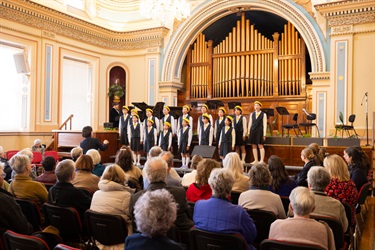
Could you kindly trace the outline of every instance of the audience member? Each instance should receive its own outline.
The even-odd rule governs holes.
[[[55,185],[50,188],[48,195],[48,203],[61,206],[67,206],[74,207],[78,212],[80,216],[82,221],[84,213],[90,207],[91,201],[91,197],[87,195],[84,191],[76,188],[71,183],[74,178],[76,173],[73,160],[66,160],[59,162],[55,170],[57,181]]]
[[[352,224],[355,225],[355,207],[358,202],[358,192],[356,188],[355,184],[350,178],[348,168],[344,160],[339,156],[335,154],[327,156],[324,160],[323,164],[326,169],[330,174],[331,179],[328,185],[325,190],[328,196],[332,197],[342,202],[350,205],[352,210]]]
[[[11,158],[10,163],[12,170],[16,172],[14,179],[10,185],[9,190],[15,197],[23,199],[32,200],[36,202],[40,207],[47,200],[48,193],[46,187],[42,183],[34,181],[30,178],[31,168],[30,158],[28,156],[20,154],[16,154]]]
[[[8,192],[9,190],[9,183],[5,180],[6,174],[4,172],[3,167],[3,163],[0,163],[0,188]]]
[[[257,233],[255,225],[247,212],[241,206],[230,203],[228,199],[230,195],[234,182],[234,178],[228,169],[214,169],[211,173],[208,182],[212,189],[212,197],[207,200],[200,200],[196,202],[194,209],[194,214],[193,216],[195,227],[202,230],[221,233],[232,233],[241,234],[247,242],[249,249],[256,249],[252,245]]]
[[[148,158],[151,158],[159,156],[163,151],[161,147],[157,146],[153,146],[148,153]]]
[[[243,192],[239,197],[238,204],[246,209],[256,209],[273,212],[280,220],[286,218],[285,211],[281,199],[279,195],[273,193],[267,189],[271,182],[271,176],[270,172],[265,164],[260,163],[252,166],[249,172],[250,180],[250,190]]]
[[[80,143],[80,147],[82,148],[84,155],[90,149],[94,149],[101,150],[103,151],[107,149],[107,145],[109,142],[108,140],[104,140],[103,143],[103,144],[96,138],[92,138],[92,132],[93,130],[91,126],[85,126],[82,130],[82,137],[86,138]]]
[[[347,218],[343,204],[339,201],[333,198],[328,196],[324,191],[328,185],[330,181],[330,176],[328,172],[324,168],[318,167],[312,167],[308,173],[308,186],[310,190],[312,190],[315,195],[315,208],[313,212],[315,214],[329,216],[334,217],[337,221],[341,222],[342,227],[345,232],[348,226],[348,222]]]
[[[167,249],[170,250],[177,250],[186,249],[184,245],[173,241],[166,237],[166,234],[176,219],[177,209],[178,204],[174,200],[172,195],[166,190],[160,189],[153,191],[148,191],[138,199],[134,207],[134,214],[138,232],[140,232],[127,237],[125,241],[125,249],[130,250],[146,249],[161,250]]]
[[[74,178],[71,183],[77,188],[81,188],[93,193],[98,190],[98,185],[99,179],[96,175],[92,174],[93,166],[93,162],[92,158],[88,155],[81,155],[77,160],[75,164],[75,166],[77,171]]]
[[[300,173],[295,176],[295,180],[296,180],[298,186],[303,186],[307,187],[307,174],[309,170],[311,167],[316,165],[315,161],[314,160],[315,156],[313,152],[310,148],[304,148],[301,153],[301,160],[305,163]]]
[[[37,174],[35,170],[35,166],[36,165],[32,164],[33,158],[33,154],[30,148],[26,148],[16,153],[19,155],[24,155],[28,157],[30,161],[31,166],[31,170],[29,174],[29,176],[32,180],[36,180]],[[13,169],[12,171],[11,176],[12,181],[13,180],[16,173]]]
[[[271,224],[269,235],[269,239],[309,244],[317,245],[325,249],[334,250],[335,246],[334,237],[332,231],[326,223],[317,221],[309,218],[310,213],[313,211],[315,203],[314,194],[305,187],[296,187],[291,193],[289,197],[290,201],[289,209],[294,212],[294,218],[279,219]]]
[[[49,184],[53,184],[56,183],[56,176],[54,171],[55,169],[56,164],[56,160],[51,156],[47,156],[43,159],[42,164],[42,166],[44,170],[42,174],[36,178],[36,181],[43,183]]]
[[[125,184],[127,179],[126,175],[122,169],[118,165],[114,164],[106,167],[99,183],[99,190],[94,193],[92,200],[90,209],[97,212],[108,214],[119,215],[124,218],[127,223],[128,229],[128,235],[132,234],[132,223],[130,218],[129,209],[130,198],[133,191]],[[111,249],[124,249],[124,243],[115,246],[111,246]],[[97,246],[101,249],[103,247]]]
[[[6,155],[2,146],[0,146],[0,163],[3,163],[3,167],[4,173],[7,175],[3,178],[7,181],[11,179],[11,175],[12,171],[8,161],[10,159],[7,159]]]
[[[142,171],[137,167],[134,164],[133,154],[131,149],[127,146],[122,146],[120,150],[118,151],[115,159],[115,163],[121,167],[123,171],[127,174],[128,178],[127,182],[129,187],[134,188],[137,192],[143,189],[143,180]]]
[[[86,152],[86,155],[88,155],[92,158],[93,162],[94,168],[92,172],[95,175],[99,177],[101,177],[104,171],[105,167],[105,166],[101,164],[101,156],[98,150],[94,149],[91,149]]]
[[[234,186],[233,184],[232,192],[243,192],[249,190],[250,185],[248,176],[244,175],[243,160],[242,162],[238,154],[234,152],[231,152],[226,155],[223,161],[223,166],[224,168],[229,170],[232,174],[235,179]]]
[[[315,143],[312,143],[308,145],[308,149],[309,148],[313,151],[314,157],[314,161],[316,166],[323,166],[323,161],[324,157],[320,154],[320,148],[319,144]]]
[[[178,205],[177,216],[175,224],[179,229],[184,230],[189,230],[194,224],[190,218],[188,213],[189,209],[188,204],[186,198],[186,193],[184,187],[171,186],[167,186],[166,182],[167,174],[168,167],[166,162],[160,157],[155,157],[148,160],[145,164],[145,169],[146,173],[149,178],[150,183],[147,189],[137,193],[133,194],[131,198],[130,213],[133,217],[134,206],[137,200],[147,191],[151,191],[161,189],[165,189],[170,192],[173,196]]]
[[[76,162],[77,159],[82,155],[83,155],[83,149],[80,147],[76,147],[72,149],[70,153],[71,153],[71,157],[74,162]]]
[[[34,139],[34,143],[31,148],[32,152],[40,152],[43,156],[45,151],[45,146],[41,144],[41,140],[40,139],[36,139],[35,141]]]
[[[191,185],[191,184],[195,182],[195,178],[197,174],[197,170],[196,169],[199,162],[203,160],[203,157],[199,155],[194,155],[191,162],[190,169],[194,169],[189,173],[185,173],[185,174],[183,177],[181,182],[182,186],[187,187]]]
[[[350,176],[350,178],[356,185],[356,187],[358,191],[359,192],[361,188],[364,184],[368,183],[368,172],[370,169],[370,163],[366,154],[360,147],[349,147],[344,150],[344,155],[343,157],[348,164]]]
[[[283,162],[282,161],[279,157],[275,155],[271,155],[268,160],[268,165],[271,175],[272,179],[271,180],[271,185],[267,188],[271,191],[281,196],[289,196],[292,190],[296,187],[297,187],[296,181],[290,178],[288,173]]]
[[[186,196],[187,200],[191,202],[195,202],[199,200],[205,200],[209,199],[212,195],[212,191],[210,186],[208,183],[208,179],[210,175],[212,170],[216,168],[221,168],[220,163],[212,159],[204,159],[198,164],[197,169],[197,173],[196,177],[195,182],[190,185],[186,192]]]

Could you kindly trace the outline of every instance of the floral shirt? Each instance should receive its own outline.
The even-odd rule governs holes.
[[[341,181],[340,182],[338,178],[332,178],[329,183],[325,190],[328,196],[332,197],[344,203],[346,203],[350,205],[352,209],[352,223],[354,226],[355,222],[355,207],[358,202],[358,191],[357,191],[355,183],[351,180],[347,181]]]

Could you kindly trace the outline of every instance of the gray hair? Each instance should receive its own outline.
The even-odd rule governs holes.
[[[73,160],[77,160],[83,153],[83,149],[80,147],[77,147],[73,148],[70,152],[71,156]]]
[[[22,150],[17,153],[17,154],[22,155],[28,156],[27,157],[30,159],[30,163],[31,162],[34,156],[33,157],[33,153],[31,149],[27,148],[26,148]]]
[[[100,163],[101,161],[101,156],[98,150],[96,149],[89,149],[86,153],[86,155],[92,156],[91,157],[93,161],[93,164],[96,165]]]
[[[243,163],[240,158],[238,154],[235,152],[230,152],[232,153],[228,153],[223,160],[223,167],[229,170],[233,175],[235,179],[236,180],[240,178],[243,174],[244,169],[243,167]]]
[[[21,154],[16,154],[10,159],[9,164],[11,167],[16,173],[17,174],[21,174],[27,172],[27,166],[31,164],[31,160],[30,159],[27,155]]]
[[[70,182],[72,179],[73,174],[75,171],[75,164],[73,160],[67,159],[58,163],[58,164],[55,170],[56,177],[59,182],[66,183]]]
[[[173,163],[174,156],[171,152],[167,151],[163,151],[160,155],[160,157],[162,157],[167,163],[168,168],[172,167]]]
[[[330,176],[329,172],[322,167],[318,166],[313,166],[315,167],[311,167],[307,175],[307,181],[309,185],[313,190],[318,191],[324,191],[325,189],[328,185],[330,181]]]
[[[220,169],[213,169],[208,180],[208,182],[212,190],[213,197],[214,196],[219,198],[223,198],[227,199],[231,192],[232,188],[234,184],[234,178],[230,171],[226,169]]]
[[[146,161],[145,166],[145,171],[150,182],[150,183],[155,182],[165,182],[167,175],[167,171],[168,169],[166,161],[160,157],[155,157]]]
[[[315,204],[315,197],[314,193],[307,188],[305,187],[301,187],[301,186],[293,189],[289,197],[290,201],[290,205],[291,205],[293,209],[293,213],[299,216],[304,216],[308,215],[313,211]]]
[[[272,178],[271,174],[266,164],[262,163],[260,163],[256,165],[251,167],[250,171],[249,169],[250,184],[251,186],[258,187],[266,187],[271,184]]]
[[[177,215],[177,204],[174,200],[173,196],[165,189],[160,189],[153,191],[148,191],[141,196],[136,203],[134,207],[134,212],[135,220],[137,227],[138,231],[145,235],[150,237],[154,237],[160,235],[165,235],[175,220]]]
[[[149,150],[148,154],[150,158],[156,157],[160,155],[163,151],[161,147],[159,146],[154,146]]]

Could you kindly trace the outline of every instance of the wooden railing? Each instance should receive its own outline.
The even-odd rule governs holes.
[[[58,129],[58,130],[62,130],[63,126],[66,131],[67,129],[67,125],[69,121],[69,130],[72,130],[72,119],[74,115],[72,113],[62,124]]]

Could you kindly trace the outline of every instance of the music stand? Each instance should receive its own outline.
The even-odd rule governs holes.
[[[276,107],[277,112],[282,116],[281,123],[282,121],[282,131],[283,129],[283,116],[287,115],[291,115],[290,114],[286,108],[284,107],[279,106],[281,107]]]
[[[157,102],[154,107],[153,109],[153,113],[158,119],[162,119],[160,118],[164,117],[164,115],[162,111],[165,104],[164,102]]]
[[[145,119],[146,113],[145,111],[146,109],[152,107],[150,106],[144,102],[132,102],[132,104],[136,107],[141,110],[138,114],[140,118],[141,122],[142,121]]]
[[[241,106],[241,102],[229,102],[228,105],[229,110],[230,109],[234,109],[235,106]]]
[[[274,109],[272,108],[263,108],[260,110],[264,112],[265,114],[266,112],[267,118],[267,126],[268,124],[270,134],[272,135],[272,131],[273,129],[269,121],[268,120],[269,117],[273,117],[274,115]]]
[[[173,107],[169,107],[170,109],[170,115],[174,117],[177,120],[182,114],[182,107],[175,106]]]
[[[224,105],[224,103],[220,100],[209,100],[208,99],[207,104],[210,109],[217,109],[219,107],[223,107]]]

